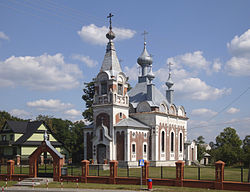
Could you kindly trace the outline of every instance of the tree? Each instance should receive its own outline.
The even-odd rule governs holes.
[[[1,130],[6,120],[22,121],[28,121],[17,117],[12,116],[11,114],[5,111],[0,111],[0,128]]]
[[[215,156],[216,160],[220,160],[224,161],[227,165],[232,165],[240,162],[242,158],[242,147],[241,149],[242,142],[237,134],[235,129],[228,127],[224,129],[224,131],[220,133],[221,134],[216,137],[216,142],[215,147],[216,145],[215,152]]]
[[[85,87],[83,90],[84,94],[83,93],[82,98],[85,102],[86,109],[85,110],[82,114],[84,118],[91,122],[93,121],[93,108],[92,108],[94,97],[95,92],[94,79],[92,81],[88,83],[84,83]]]
[[[197,145],[197,157],[198,161],[201,161],[204,157],[206,150],[205,146],[201,145],[205,143],[204,141],[204,137],[203,136],[199,136],[195,141]]]
[[[242,146],[243,150],[243,154],[244,152],[243,157],[244,164],[247,168],[247,165],[250,169],[250,135],[247,135],[243,141],[243,148]]]

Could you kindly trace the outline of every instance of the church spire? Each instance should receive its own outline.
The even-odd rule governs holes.
[[[111,12],[107,17],[109,20],[109,31],[106,35],[106,36],[109,41],[106,48],[106,54],[105,54],[101,69],[101,71],[113,70],[114,71],[120,72],[122,71],[120,65],[119,61],[116,54],[115,47],[113,41],[114,37],[115,39],[115,34],[112,30],[112,17],[114,16]]]
[[[170,61],[169,64],[169,76],[167,82],[166,80],[166,85],[168,88],[168,90],[166,92],[166,97],[169,103],[172,104],[173,102],[173,94],[174,90],[172,89],[171,89],[174,84],[171,78],[171,65],[173,65]]]

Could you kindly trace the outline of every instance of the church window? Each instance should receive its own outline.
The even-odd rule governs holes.
[[[174,132],[171,132],[171,152],[174,152]]]
[[[118,83],[118,93],[119,95],[123,95],[123,88],[122,84]]]
[[[161,136],[162,136],[161,139],[161,147],[163,153],[165,149],[165,133],[163,130]]]
[[[148,138],[147,137],[147,133],[144,133],[144,139]]]
[[[147,153],[147,146],[148,145],[144,144],[144,151],[142,152]]]
[[[107,82],[102,82],[101,85],[101,94],[104,95],[102,94],[107,94]]]
[[[122,119],[122,113],[120,111],[119,116],[119,118]]]
[[[134,144],[132,144],[132,153],[135,153],[136,151],[136,145]]]
[[[182,152],[182,133],[180,133],[180,152]]]

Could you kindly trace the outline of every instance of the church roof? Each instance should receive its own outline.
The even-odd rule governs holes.
[[[104,59],[101,67],[101,71],[106,71],[113,70],[118,72],[122,72],[119,61],[117,57],[114,45],[114,44],[112,41],[108,43],[106,53],[104,57]]]
[[[160,106],[160,104],[164,102],[164,103],[168,105],[168,101],[166,99],[158,89],[153,85],[152,92],[152,100],[150,101],[148,100],[147,85],[148,85],[147,82],[140,82],[142,83],[138,83],[128,92],[129,98],[130,103],[134,106],[132,107],[137,107],[137,106],[139,103],[144,101],[148,101],[149,105],[152,106]]]
[[[134,119],[129,117],[129,118],[124,119],[119,122],[114,126],[116,127],[128,127],[143,128],[150,128],[150,127]]]

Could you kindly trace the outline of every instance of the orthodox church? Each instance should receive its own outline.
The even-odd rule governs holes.
[[[95,79],[95,92],[93,106],[93,123],[84,128],[84,159],[93,159],[95,163],[102,164],[107,160],[117,160],[120,166],[137,166],[139,159],[149,160],[152,166],[160,166],[175,165],[176,160],[185,160],[189,162],[196,160],[197,154],[196,146],[192,143],[187,143],[187,122],[188,118],[183,106],[176,106],[173,102],[173,82],[171,78],[171,71],[169,71],[168,77],[166,84],[168,88],[165,96],[157,89],[153,82],[155,77],[152,71],[153,60],[146,48],[146,42],[144,39],[144,47],[141,55],[138,57],[137,62],[141,68],[141,72],[138,77],[138,82],[132,89],[128,91],[128,78],[121,68],[116,52],[113,40],[116,36],[112,30],[112,25],[111,21],[112,13],[108,17],[110,21],[109,31],[106,35],[108,41],[104,58],[101,68]]]

